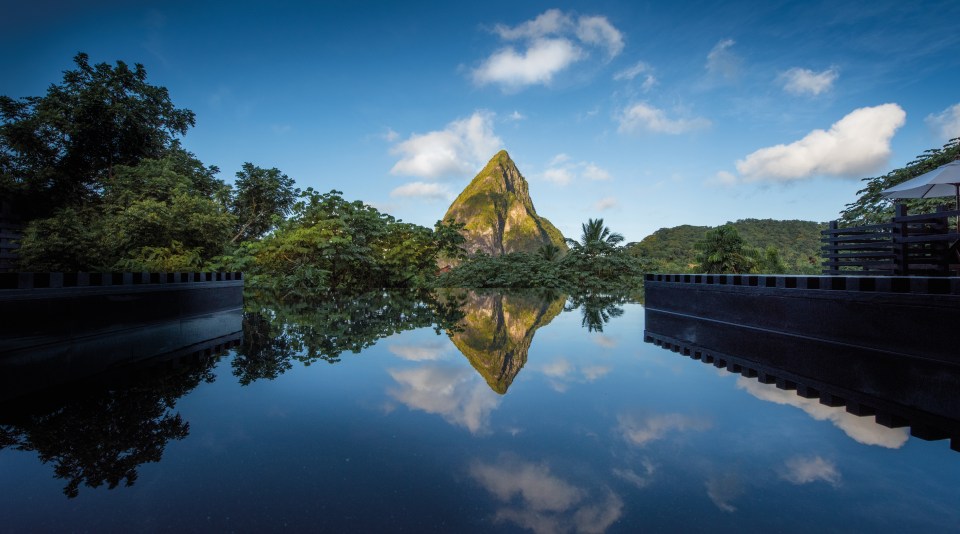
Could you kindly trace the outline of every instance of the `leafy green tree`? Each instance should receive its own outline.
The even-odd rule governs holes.
[[[242,170],[236,173],[233,196],[231,200],[231,210],[237,218],[237,229],[231,241],[258,239],[274,227],[277,219],[287,216],[301,191],[294,187],[294,180],[283,174],[277,168],[263,169],[248,162],[243,165]]]
[[[0,97],[0,196],[14,199],[20,215],[28,220],[48,215],[61,208],[79,205],[97,197],[118,166],[135,166],[145,158],[161,158],[194,123],[194,112],[173,106],[166,88],[148,84],[146,69],[140,63],[131,67],[119,60],[114,67],[106,63],[91,65],[87,54],[79,53],[74,59],[76,69],[64,71],[62,83],[49,86],[46,96],[27,97],[16,100],[7,96]]]
[[[137,270],[155,271],[196,269],[221,252],[234,226],[234,218],[216,198],[211,198],[208,192],[221,193],[226,187],[210,178],[208,169],[194,165],[181,155],[169,155],[161,159],[146,159],[134,166],[118,165],[102,189],[100,202],[77,208],[61,208],[50,217],[33,220],[27,227],[21,243],[20,255],[21,269],[41,271]]]
[[[744,247],[743,241],[738,231],[733,226],[728,224],[707,232],[702,241],[696,243],[695,248],[698,252],[696,258],[700,271],[719,274],[732,273],[737,274],[750,272],[757,261]]]
[[[894,214],[893,202],[880,195],[882,191],[935,169],[960,157],[960,138],[953,138],[941,148],[927,150],[905,166],[891,171],[883,176],[862,179],[868,185],[857,192],[858,198],[841,211],[841,222],[850,226],[888,222]],[[918,213],[931,212],[944,203],[944,199],[909,199],[903,201],[911,211]]]
[[[442,255],[453,256],[460,253],[459,246],[463,239],[458,232],[458,225],[438,222],[434,230],[404,223],[360,201],[346,201],[337,190],[322,195],[308,188],[293,208],[291,217],[263,240],[252,246],[256,275],[250,280],[252,284],[295,290],[312,290],[317,288],[356,289],[380,287],[408,287],[421,285],[435,273],[437,257]]]

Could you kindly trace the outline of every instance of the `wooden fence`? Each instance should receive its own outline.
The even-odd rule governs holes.
[[[932,214],[909,215],[905,205],[897,205],[894,218],[888,223],[842,228],[835,221],[831,222],[829,228],[821,232],[823,275],[876,275],[899,276],[910,275],[947,276],[960,270],[960,234],[948,219],[960,216],[960,210],[948,210],[943,208]]]

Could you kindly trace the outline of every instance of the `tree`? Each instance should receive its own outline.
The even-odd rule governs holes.
[[[923,174],[960,157],[960,138],[953,138],[941,148],[927,150],[905,166],[894,170],[882,176],[862,179],[868,185],[857,192],[859,198],[845,207],[841,212],[841,221],[849,226],[889,222],[893,215],[893,203],[881,195],[882,191]],[[919,212],[932,212],[943,203],[943,199],[918,199],[904,201],[909,209]]]
[[[568,238],[565,241],[575,249],[585,249],[593,253],[602,253],[624,241],[624,237],[620,234],[611,232],[603,223],[603,218],[599,219],[588,219],[588,222],[582,224],[582,235],[579,242]]]
[[[732,225],[728,224],[707,232],[703,240],[695,244],[695,248],[698,252],[696,258],[699,267],[702,272],[719,274],[730,273],[738,274],[750,272],[757,260],[745,250],[743,241],[738,231]]]
[[[146,69],[139,63],[132,68],[120,60],[114,66],[104,63],[90,65],[88,54],[80,53],[73,59],[77,69],[64,71],[62,83],[49,86],[46,96],[15,99],[5,96],[0,97],[0,196],[14,199],[21,216],[27,219],[48,215],[60,208],[79,205],[86,201],[98,198],[105,184],[119,165],[134,166],[146,158],[160,158],[174,146],[177,136],[183,135],[194,123],[194,112],[174,107],[166,88],[148,84]]]
[[[283,174],[277,168],[263,169],[248,162],[243,165],[242,170],[236,173],[233,196],[231,200],[231,210],[237,218],[237,229],[231,241],[258,239],[275,226],[275,220],[287,216],[301,191],[294,187],[294,180]]]

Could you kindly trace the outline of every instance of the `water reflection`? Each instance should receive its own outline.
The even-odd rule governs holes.
[[[0,448],[36,453],[41,463],[52,463],[55,477],[67,481],[62,493],[71,498],[78,497],[81,486],[96,488],[105,485],[111,489],[121,485],[132,486],[137,480],[138,468],[145,463],[159,462],[169,440],[183,440],[189,434],[190,426],[174,409],[178,400],[202,383],[215,380],[211,370],[219,358],[201,354],[178,359],[176,367],[154,362],[98,378],[96,382],[77,383],[54,394],[49,392],[35,398],[23,398],[0,408]]]
[[[272,380],[290,369],[294,361],[307,365],[322,361],[337,364],[345,352],[358,353],[390,335],[413,329],[433,326],[438,333],[443,330],[453,331],[462,315],[459,299],[453,298],[438,300],[429,292],[377,291],[357,295],[329,292],[283,299],[273,295],[254,295],[245,302],[243,341],[232,364],[235,375],[244,386],[260,379]]]
[[[489,421],[491,412],[499,406],[501,399],[481,382],[477,378],[475,374],[468,369],[452,365],[428,364],[417,368],[387,371],[396,382],[397,387],[390,388],[388,392],[393,399],[412,409],[442,416],[448,423],[465,428],[474,434],[484,434],[489,432]]]
[[[598,488],[591,490],[584,486],[573,483],[555,474],[547,462],[529,462],[512,455],[503,454],[496,461],[486,462],[475,460],[469,467],[470,477],[501,503],[493,517],[495,523],[511,523],[539,534],[563,532],[603,533],[623,515],[624,502],[621,497],[609,488]]]
[[[451,293],[461,299],[464,318],[459,324],[459,331],[451,331],[450,336],[453,343],[495,392],[505,394],[520,371],[526,363],[535,332],[548,324],[565,309],[566,296],[549,292],[501,293],[483,293],[471,291],[462,293]]]

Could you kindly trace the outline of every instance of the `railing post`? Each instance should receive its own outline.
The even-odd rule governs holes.
[[[837,244],[837,232],[839,225],[837,220],[829,221],[829,228],[827,238],[827,247],[826,254],[829,256],[836,256],[837,252],[835,248]],[[823,275],[831,274],[831,271],[835,271],[839,270],[839,258],[835,257],[828,257],[826,263],[826,268],[821,270]]]
[[[907,249],[907,245],[903,240],[908,235],[908,226],[906,222],[902,222],[900,219],[907,216],[908,211],[906,204],[895,204],[894,227],[892,233],[892,238],[893,250],[896,256],[896,264],[894,270],[894,276],[900,276],[909,274],[909,269]]]

